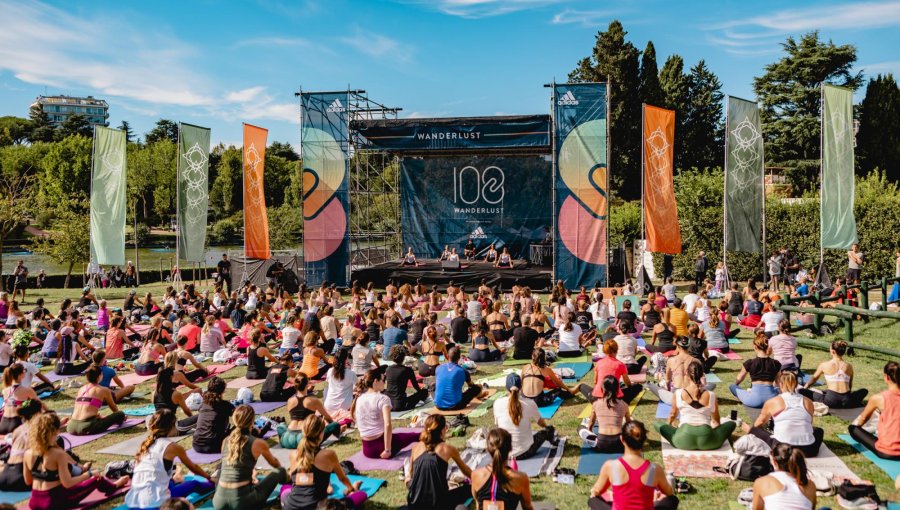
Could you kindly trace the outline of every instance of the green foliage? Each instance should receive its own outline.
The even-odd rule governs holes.
[[[68,269],[65,286],[68,288],[70,276],[75,265],[88,262],[90,255],[89,233],[89,202],[85,196],[80,197],[68,198],[58,203],[52,226],[48,231],[49,237],[36,237],[32,243],[32,248],[35,252],[47,255],[55,262],[59,264],[67,264]]]
[[[290,169],[290,181],[288,187],[285,191],[285,204],[298,208],[302,208],[303,187],[302,174],[303,167],[302,160],[298,160],[291,163],[293,165]]]
[[[297,161],[301,158],[299,156],[290,143],[276,141],[267,147],[266,152],[267,156],[278,156],[292,162]]]
[[[36,104],[29,109],[29,117],[31,126],[28,139],[31,143],[42,142],[50,142],[54,140],[55,129],[48,116],[40,105]]]
[[[820,159],[813,159],[811,160],[805,160],[787,161],[782,163],[785,178],[790,187],[791,195],[797,197],[811,192],[817,194],[820,181]]]
[[[900,180],[900,88],[891,73],[884,76],[880,75],[870,80],[866,90],[866,94],[860,106],[860,123],[857,138],[857,173],[867,173],[877,168],[883,169],[891,181]]]
[[[640,84],[639,93],[640,100],[644,103],[655,106],[663,106],[664,95],[660,84],[655,49],[652,41],[648,41],[647,45],[642,55],[639,73]]]
[[[296,248],[302,243],[303,227],[303,216],[302,209],[286,205],[277,208],[271,207],[267,208],[267,212],[269,220],[269,228],[270,248],[273,250]]]
[[[0,117],[0,147],[24,143],[28,138],[31,128],[31,123],[26,119],[13,116]]]
[[[264,194],[267,207],[279,207],[284,204],[286,200],[285,193],[290,186],[293,170],[295,163],[290,161],[279,155],[269,154],[268,149],[265,156],[264,169]]]
[[[676,170],[682,168],[682,155],[684,151],[684,129],[686,117],[685,113],[689,107],[689,84],[688,77],[684,72],[684,63],[682,57],[676,54],[669,56],[660,72],[660,85],[663,95],[663,107],[676,111],[675,123],[674,166]]]
[[[145,135],[145,144],[152,144],[164,140],[168,140],[177,145],[178,137],[178,124],[168,119],[159,119],[152,130]]]
[[[633,241],[641,237],[641,229],[642,213],[640,200],[627,202],[614,203],[610,205],[609,234],[609,244],[614,247],[619,245],[625,243],[627,247],[633,246]]]
[[[72,114],[66,118],[60,126],[56,133],[55,138],[59,140],[74,136],[89,137],[93,137],[93,127],[85,116],[78,114]]]
[[[680,163],[683,168],[709,168],[721,166],[724,156],[724,137],[723,104],[724,95],[721,90],[721,83],[717,77],[707,66],[704,60],[700,60],[692,69],[688,78],[687,110],[679,113],[685,117],[682,130],[683,142]]]
[[[130,143],[134,141],[134,133],[131,127],[129,121],[123,120],[117,128],[125,133],[126,143]]]
[[[207,239],[207,243],[211,245],[220,245],[237,244],[242,242],[243,220],[243,215],[241,211],[231,216],[222,219],[212,224],[208,231]]]
[[[148,225],[144,223],[137,223],[136,234],[132,234],[134,239],[135,237],[139,247],[146,245],[147,241],[149,240],[151,231]]]
[[[229,147],[222,153],[218,163],[215,168],[215,177],[212,181],[209,194],[210,205],[215,218],[224,218],[235,212],[241,210],[243,201],[242,194],[242,177],[243,173],[242,164],[243,157],[240,149],[233,147]]]
[[[48,205],[52,206],[66,201],[68,197],[75,195],[89,196],[90,192],[91,163],[92,151],[92,138],[77,135],[68,137],[49,145],[49,149],[41,160],[40,188],[42,197],[48,201]]]
[[[163,139],[147,146],[150,148],[148,169],[152,179],[153,210],[159,219],[163,222],[174,216],[176,211],[177,171],[177,143],[167,139]]]

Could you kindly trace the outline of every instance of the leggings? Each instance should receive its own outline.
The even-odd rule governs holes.
[[[23,423],[22,417],[16,416],[8,417],[4,415],[0,420],[0,434],[10,434]]]
[[[816,457],[822,444],[824,436],[824,429],[817,427],[813,427],[814,443],[807,445],[790,445],[802,451],[805,457]],[[770,432],[760,427],[751,427],[750,433],[763,440],[773,449],[781,442],[772,436]]]
[[[395,456],[398,452],[409,445],[419,441],[420,436],[420,432],[393,432],[391,444],[391,457]],[[378,438],[371,440],[362,439],[362,451],[365,457],[376,459],[380,459],[381,454],[385,451],[384,437],[383,435]]]
[[[800,388],[798,393],[816,402],[825,403],[829,408],[842,409],[847,409],[861,407],[863,406],[863,402],[868,393],[868,389],[860,389],[844,393],[840,393],[826,389],[823,393],[804,388]]]
[[[561,390],[559,389],[554,389],[550,390],[544,391],[533,397],[523,396],[521,397],[526,398],[533,400],[538,407],[546,407],[552,405],[556,398],[560,396]]]
[[[516,456],[516,460],[524,460],[533,457],[544,443],[546,441],[553,439],[555,432],[551,426],[547,428],[544,428],[534,433],[533,438],[533,442],[529,449],[522,453]]]
[[[423,359],[420,359],[418,363],[418,368],[419,374],[423,377],[427,377],[434,376],[436,371],[437,365],[429,365],[425,363]]]
[[[766,401],[780,394],[777,388],[771,384],[751,384],[750,390],[745,390],[741,388],[736,384],[731,384],[729,387],[732,394],[738,398],[745,406],[752,408],[761,409]]]
[[[297,448],[302,438],[302,431],[289,429],[286,424],[281,423],[276,426],[276,432],[278,433],[280,445],[283,448],[292,450]],[[330,437],[339,438],[341,433],[341,425],[337,422],[333,422],[326,425],[323,434],[323,442]]]
[[[184,375],[188,381],[192,382],[192,383],[207,376],[209,372],[204,369],[196,369],[189,372],[184,372]]]
[[[468,353],[468,358],[473,361],[478,362],[491,362],[500,360],[502,354],[499,350],[483,349],[479,349],[471,349]]]
[[[28,491],[32,488],[25,482],[23,472],[23,462],[12,464],[4,463],[0,464],[0,492],[19,492]]]
[[[213,491],[215,488],[215,484],[206,480],[194,479],[189,479],[179,483],[175,483],[174,480],[170,480],[169,487],[171,498],[183,498],[193,493],[202,494],[206,494]]]
[[[674,446],[683,450],[715,450],[721,447],[734,431],[737,423],[733,421],[727,421],[714,428],[708,425],[699,426],[683,424],[676,428],[666,423],[656,422],[654,426],[660,434]]]
[[[876,444],[878,438],[861,427],[854,425],[849,425],[849,433],[851,437],[864,446],[875,455],[883,459],[898,461],[900,461],[900,455],[894,455],[882,452],[877,449]]]
[[[635,375],[641,373],[644,366],[647,361],[647,356],[641,356],[636,359],[636,363],[632,364],[626,364],[627,371],[629,375]]]
[[[98,434],[106,431],[113,427],[121,424],[125,421],[126,417],[123,411],[118,411],[101,418],[98,416],[80,420],[70,419],[67,426],[67,431],[74,435],[87,435]]]
[[[288,478],[285,468],[281,468],[268,474],[256,484],[249,484],[236,489],[227,488],[217,485],[212,501],[213,507],[217,510],[248,510],[265,508],[269,497],[279,483],[286,482]]]
[[[593,448],[595,451],[603,453],[624,453],[624,446],[621,440],[621,434],[609,435],[597,434],[596,444]]]
[[[584,355],[584,350],[570,351],[563,351],[561,350],[556,353],[559,358],[575,358],[580,357]]]
[[[364,508],[365,501],[369,498],[365,491],[356,491],[340,499],[348,509],[356,510]],[[289,483],[281,486],[280,491],[280,500],[282,509],[287,510],[291,510],[297,507],[292,507],[291,504],[290,496],[293,486]],[[467,486],[470,495],[471,492],[471,488]]]
[[[45,491],[41,490],[32,490],[29,502],[29,507],[33,510],[48,510],[68,508],[74,508],[87,496],[95,490],[108,494],[116,490],[114,483],[105,477],[96,478],[91,477],[70,488],[66,488],[61,485]]]
[[[260,396],[260,400],[263,402],[285,402],[292,396],[296,393],[296,389],[292,387],[288,388],[279,390],[273,392],[265,391],[261,391]]]
[[[58,375],[78,375],[82,373],[92,362],[85,362],[83,363],[65,363],[57,364],[54,371]]]
[[[656,352],[664,353],[677,350],[676,349],[674,344],[665,345],[667,344],[654,345],[648,344],[645,346],[645,350],[651,353],[658,353]]]
[[[673,495],[671,496],[667,496],[660,500],[656,500],[653,505],[653,510],[677,510],[679,503],[679,499]],[[613,505],[598,497],[594,496],[589,498],[588,503],[589,510],[612,510]]]
[[[629,403],[633,401],[643,390],[643,386],[640,384],[634,384],[630,386],[621,387],[621,391],[623,395],[621,398],[624,402]],[[593,387],[583,383],[579,385],[578,389],[586,399],[591,403],[601,397],[593,396]]]
[[[413,410],[419,402],[424,402],[427,398],[429,394],[427,389],[423,388],[410,395],[402,394],[399,399],[391,399],[392,403],[392,411],[396,412],[403,411]]]
[[[153,362],[148,362],[146,363],[139,363],[135,365],[134,369],[136,374],[140,376],[155,375],[157,374],[163,363]]]
[[[443,408],[436,406],[437,409],[445,411],[452,410],[461,410],[467,407],[471,401],[478,397],[484,389],[480,386],[470,386],[463,392],[459,401],[454,405],[449,407]]]

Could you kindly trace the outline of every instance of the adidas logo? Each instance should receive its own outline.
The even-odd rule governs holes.
[[[558,103],[559,106],[575,106],[579,104],[578,100],[575,97],[571,91],[567,91],[564,95],[559,98]]]
[[[469,238],[472,239],[486,239],[486,235],[482,228],[483,227],[478,227],[470,234]]]
[[[340,113],[345,112],[345,109],[339,98],[336,98],[326,110],[326,112]]]

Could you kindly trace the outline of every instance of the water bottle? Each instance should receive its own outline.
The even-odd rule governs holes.
[[[675,478],[674,472],[670,472],[666,474],[666,479],[670,486],[674,489],[676,482],[676,476]]]

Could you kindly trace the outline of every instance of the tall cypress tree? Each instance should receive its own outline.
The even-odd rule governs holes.
[[[639,92],[640,100],[644,103],[655,106],[663,107],[663,99],[664,97],[659,78],[655,49],[652,41],[648,41],[647,45],[642,55],[639,74],[640,83]]]
[[[689,111],[688,90],[688,78],[684,73],[684,65],[682,57],[676,54],[668,57],[660,72],[659,82],[663,97],[663,107],[675,110],[675,132],[674,155],[674,167],[676,171],[682,167],[682,155],[684,151],[684,126]]]
[[[700,60],[691,70],[688,80],[688,110],[684,125],[684,143],[682,161],[684,167],[710,168],[723,165],[724,150],[723,143],[724,130],[723,119],[723,103],[724,95],[721,90],[721,83],[718,78],[707,66],[704,60]]]
[[[49,142],[54,139],[55,129],[49,117],[44,111],[41,105],[35,104],[29,109],[30,131],[28,138],[31,143],[39,142]]]
[[[878,167],[886,172],[886,178],[895,181],[900,180],[900,88],[891,73],[884,76],[880,75],[869,81],[865,97],[860,106],[860,119],[859,130],[856,137],[857,144],[858,173],[865,174]]]

